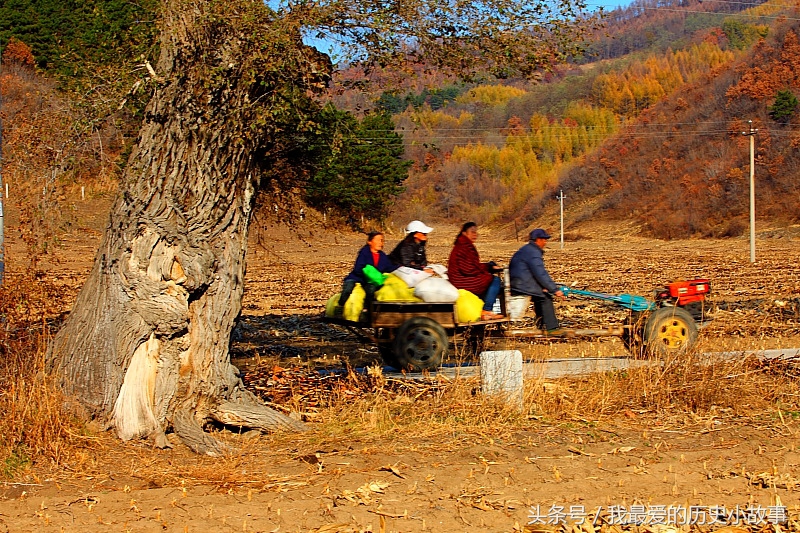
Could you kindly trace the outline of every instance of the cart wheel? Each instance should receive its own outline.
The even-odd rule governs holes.
[[[401,369],[415,371],[438,368],[447,352],[448,340],[445,330],[435,321],[426,317],[414,317],[405,321],[398,330],[394,343],[394,350],[397,362]]]
[[[389,366],[397,369],[401,369],[401,366],[398,362],[396,357],[393,343],[388,343],[382,342],[378,344],[379,352],[384,363]]]
[[[696,341],[698,334],[697,326],[691,314],[679,307],[660,307],[649,316],[644,326],[643,339],[646,347],[651,353],[659,355],[668,355],[687,350]]]

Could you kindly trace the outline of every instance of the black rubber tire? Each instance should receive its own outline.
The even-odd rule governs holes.
[[[386,343],[381,341],[378,345],[379,352],[384,363],[386,365],[399,370],[401,366],[398,362],[395,353],[394,346],[393,342]]]
[[[394,351],[397,363],[401,370],[413,371],[432,370],[439,367],[448,350],[448,339],[444,328],[434,320],[426,317],[414,317],[405,321],[398,330],[394,342]]]
[[[681,307],[665,306],[656,310],[648,317],[644,327],[643,340],[648,352],[656,356],[670,355],[687,351],[696,342],[698,334],[698,328],[691,314]]]

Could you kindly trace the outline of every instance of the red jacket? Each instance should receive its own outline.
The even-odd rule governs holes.
[[[465,289],[479,296],[484,295],[493,277],[489,270],[488,263],[481,263],[477,249],[469,239],[462,234],[458,237],[449,257],[447,274],[450,282],[458,289]]]

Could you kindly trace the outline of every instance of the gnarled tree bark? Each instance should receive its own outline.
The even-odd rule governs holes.
[[[230,335],[241,309],[248,224],[261,179],[276,178],[272,170],[288,160],[305,126],[303,110],[314,111],[311,94],[331,68],[326,57],[302,45],[297,31],[276,19],[264,4],[247,0],[206,1],[168,0],[165,4],[160,55],[156,68],[155,88],[136,145],[128,161],[106,231],[91,272],[68,319],[51,344],[50,355],[67,391],[76,395],[96,416],[111,423],[122,439],[150,436],[160,446],[168,445],[164,433],[171,427],[198,453],[219,454],[226,448],[201,431],[204,423],[211,420],[261,429],[302,429],[302,424],[261,404],[243,385],[229,358]]]

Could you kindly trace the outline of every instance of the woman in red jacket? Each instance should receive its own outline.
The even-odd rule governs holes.
[[[476,222],[467,222],[462,227],[449,257],[447,274],[450,282],[457,288],[467,290],[478,296],[485,302],[481,315],[481,320],[489,320],[504,317],[491,311],[499,293],[501,286],[500,278],[492,274],[501,270],[494,262],[481,263],[477,249],[474,244],[478,237],[477,226]]]

